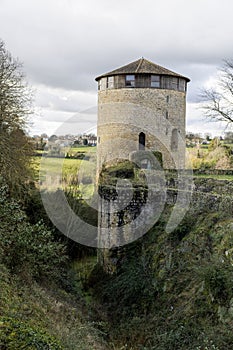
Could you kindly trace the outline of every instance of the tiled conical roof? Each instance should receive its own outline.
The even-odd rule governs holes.
[[[162,75],[166,75],[178,77],[186,79],[188,81],[190,81],[190,79],[174,72],[169,70],[150,61],[144,58],[142,58],[137,60],[119,68],[107,73],[103,74],[99,76],[94,80],[98,81],[98,80],[103,77],[116,75],[127,74],[149,74]]]

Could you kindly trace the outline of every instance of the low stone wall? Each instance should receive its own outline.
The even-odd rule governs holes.
[[[164,183],[161,178],[155,186],[149,188],[145,186],[128,188],[103,185],[99,188],[99,193],[102,198],[99,203],[99,221],[98,225],[100,246],[107,248],[105,251],[105,257],[102,257],[102,261],[110,272],[114,270],[114,266],[109,261],[108,252],[108,248],[112,248],[122,246],[135,240],[140,237],[157,222],[166,205],[174,206],[174,216],[179,215],[179,210],[184,210],[184,214],[187,210],[192,210],[193,214],[202,212],[215,212],[222,211],[231,215],[233,214],[233,181],[220,180],[209,178],[194,178],[193,182],[188,177],[179,178],[169,175]]]

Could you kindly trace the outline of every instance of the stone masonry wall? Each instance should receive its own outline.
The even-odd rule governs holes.
[[[103,242],[103,246],[107,247],[108,245],[112,248],[124,245],[124,241],[128,243],[140,237],[140,230],[143,230],[149,224],[150,228],[153,226],[150,217],[155,219],[155,223],[159,218],[161,210],[166,205],[172,206],[176,205],[178,191],[178,179],[172,176],[166,176],[166,196],[164,196],[163,191],[159,190],[159,186],[155,187],[152,192],[149,199],[147,187],[135,188],[133,196],[129,197],[129,192],[124,190],[120,192],[122,204],[122,209],[117,211],[114,201],[117,197],[115,189],[104,185],[100,190],[102,198],[99,204],[99,241]],[[186,210],[192,211],[194,215],[199,212],[217,212],[221,211],[230,216],[233,212],[233,181],[198,178],[194,178],[193,184],[189,182],[190,186],[185,186],[187,194],[191,195],[189,204],[184,204]],[[106,271],[112,273],[115,269],[119,261],[115,258],[114,262],[110,257],[112,252],[108,249],[104,249],[98,254]],[[146,212],[142,215],[143,208],[146,208]],[[134,223],[131,226],[127,225],[130,221]],[[138,217],[140,220],[136,221]]]
[[[140,132],[144,132],[146,136],[146,148],[162,152],[164,168],[183,168],[185,155],[185,116],[186,96],[185,92],[162,89],[138,88],[127,88],[123,89],[107,89],[98,93],[98,127],[97,131],[98,137],[98,170],[103,163],[116,158],[121,158],[128,159],[130,153],[138,149],[138,136]],[[172,131],[177,128],[178,140],[178,148],[172,151]]]

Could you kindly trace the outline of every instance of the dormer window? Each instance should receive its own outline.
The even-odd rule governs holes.
[[[107,88],[109,89],[113,89],[114,87],[114,77],[113,76],[109,76],[108,78],[107,76]]]
[[[125,82],[126,87],[135,87],[135,75],[126,75]]]
[[[158,88],[160,87],[160,76],[158,75],[151,75],[151,87]]]

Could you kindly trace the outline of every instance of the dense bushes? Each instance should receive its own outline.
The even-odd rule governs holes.
[[[2,185],[0,188],[0,215],[1,219],[0,224],[0,262],[4,264],[12,273],[19,273],[25,276],[38,279],[42,279],[48,277],[58,279],[62,269],[67,259],[65,246],[54,238],[53,232],[46,227],[42,221],[35,224],[30,224],[24,211],[23,211],[19,202],[9,197],[7,185]]]
[[[0,348],[3,350],[28,349],[33,350],[41,350],[39,349],[48,350],[61,350],[63,349],[57,340],[53,337],[49,335],[44,331],[33,328],[29,325],[24,322],[12,318],[6,317],[0,317]]]
[[[215,170],[227,170],[232,169],[233,163],[233,159],[231,147],[225,145],[221,145],[217,139],[212,140],[212,141],[207,149],[202,146],[201,148],[197,148],[189,149],[188,156],[193,168],[202,171]]]

